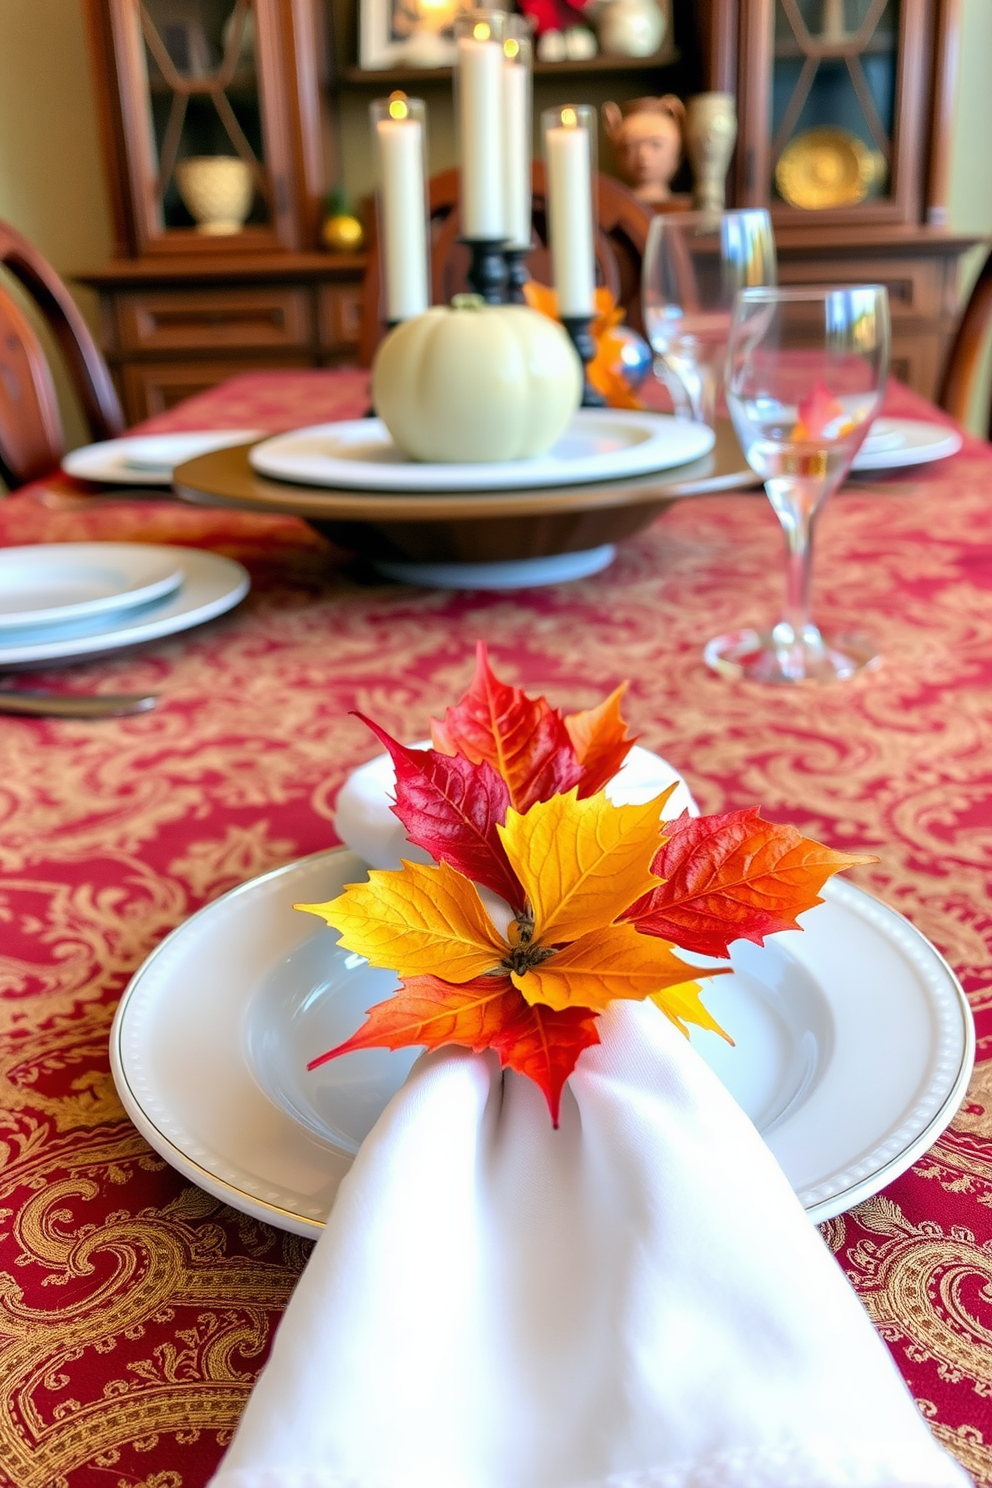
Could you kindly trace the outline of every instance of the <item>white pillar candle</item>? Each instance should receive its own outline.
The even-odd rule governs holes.
[[[402,114],[398,117],[379,118],[376,122],[380,177],[380,253],[382,257],[385,318],[390,322],[410,319],[426,310],[429,304],[429,288],[425,199],[423,129],[420,120]]]
[[[497,40],[463,36],[458,39],[459,99],[461,163],[461,228],[464,239],[483,241],[502,241],[505,235],[504,200],[503,76],[504,64],[502,45]]]
[[[546,130],[546,153],[549,232],[554,284],[558,299],[558,314],[562,317],[591,315],[594,309],[595,261],[593,230],[591,164],[588,134],[584,127],[562,125]]]
[[[530,102],[530,70],[527,65],[508,56],[504,63],[503,76],[504,128],[504,209],[506,238],[511,247],[529,248],[531,240],[531,181],[530,177],[532,120]]]

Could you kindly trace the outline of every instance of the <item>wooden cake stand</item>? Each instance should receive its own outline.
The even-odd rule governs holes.
[[[222,449],[184,463],[175,469],[173,481],[177,494],[192,503],[298,515],[338,545],[380,564],[493,564],[598,550],[643,529],[676,500],[755,487],[759,483],[744,457],[729,421],[719,422],[714,450],[700,460],[652,475],[580,485],[523,490],[445,494],[402,494],[326,488],[281,482],[256,474],[248,461],[249,444]]]

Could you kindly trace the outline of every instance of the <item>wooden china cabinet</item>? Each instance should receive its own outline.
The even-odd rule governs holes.
[[[317,252],[318,234],[330,170],[324,0],[84,0],[101,108],[101,120],[117,243],[116,259],[104,269],[79,277],[100,293],[104,349],[118,380],[128,420],[137,421],[244,369],[325,365],[355,359],[364,258]],[[222,223],[220,231],[194,219],[184,169],[202,159],[223,160],[247,194],[234,214],[246,220]]]
[[[363,71],[355,65],[358,5],[346,0],[84,0],[99,95],[117,242],[114,262],[80,278],[100,292],[105,347],[132,422],[246,368],[329,365],[356,359],[364,258],[317,251],[326,184],[334,178],[332,104],[358,118],[372,95],[400,86],[424,95],[434,118],[450,110],[450,71],[409,69]],[[960,259],[974,242],[946,228],[949,134],[955,79],[959,0],[672,0],[673,28],[656,58],[540,64],[535,79],[536,104],[718,90],[737,95],[740,134],[728,184],[729,204],[769,206],[773,215],[783,284],[878,281],[887,285],[893,310],[893,372],[927,395],[934,396],[959,308]],[[206,224],[184,176],[201,157],[224,157],[244,188],[239,223]],[[342,67],[330,66],[328,34],[336,20]]]

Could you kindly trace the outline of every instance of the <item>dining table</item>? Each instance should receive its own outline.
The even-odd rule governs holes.
[[[883,1190],[820,1227],[933,1431],[979,1485],[992,1484],[992,446],[968,435],[957,455],[891,475],[858,476],[834,496],[817,524],[813,598],[820,623],[872,632],[882,664],[843,685],[781,688],[732,681],[706,670],[701,653],[712,635],[774,618],[783,585],[782,531],[761,490],[679,500],[640,535],[622,541],[608,569],[572,583],[506,592],[454,591],[386,583],[295,516],[188,505],[162,491],[94,490],[57,473],[0,499],[0,545],[112,541],[183,545],[228,555],[248,568],[252,590],[235,610],[199,628],[79,664],[10,679],[4,684],[158,696],[158,707],[137,716],[98,721],[0,717],[0,1483],[3,1488],[204,1488],[230,1439],[313,1243],[194,1185],[151,1148],[124,1113],[111,1075],[107,1037],[127,981],[169,932],[237,884],[335,844],[334,799],[347,774],[378,751],[356,711],[411,742],[467,687],[479,639],[500,676],[571,711],[590,707],[626,679],[625,712],[636,735],[683,773],[704,813],[759,805],[765,815],[839,849],[878,857],[849,876],[910,920],[944,955],[968,994],[977,1030],[977,1064],[964,1104],[934,1144]],[[141,432],[247,428],[274,432],[365,413],[369,374],[351,369],[249,371],[155,416]],[[893,416],[948,422],[935,407],[893,382],[884,407]],[[881,1070],[899,1045],[896,1029],[871,1052]],[[771,1226],[762,1241],[773,1258],[779,1239]]]

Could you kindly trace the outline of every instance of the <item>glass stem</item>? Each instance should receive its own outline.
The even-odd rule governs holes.
[[[802,641],[812,627],[810,606],[812,559],[813,517],[802,511],[795,511],[791,521],[783,523],[786,546],[786,599],[783,620],[791,630],[796,641]]]

